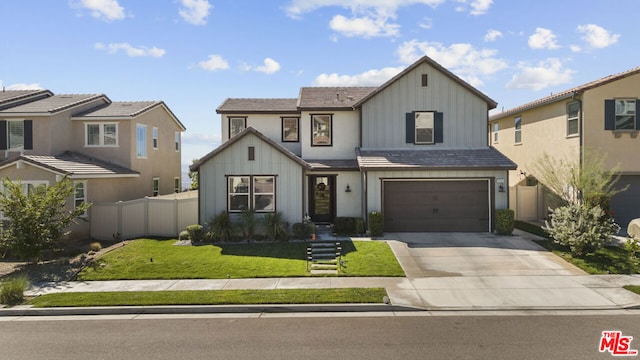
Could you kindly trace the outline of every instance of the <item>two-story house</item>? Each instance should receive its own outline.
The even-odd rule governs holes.
[[[33,91],[0,91],[0,160],[0,177],[21,181],[27,190],[30,186],[54,184],[65,176],[74,181],[75,195],[70,204],[85,202],[99,203],[123,201],[181,191],[181,133],[186,129],[163,101],[126,102],[113,102],[104,94],[84,94],[56,95],[47,90]],[[74,228],[74,237],[86,237],[89,233],[89,223],[84,223]],[[85,218],[90,221],[101,221],[92,218],[90,209]]]
[[[628,190],[614,196],[611,200],[611,206],[617,223],[625,230],[631,219],[640,217],[640,162],[636,153],[640,148],[638,112],[640,108],[640,68],[636,68],[602,78],[519,106],[491,116],[489,121],[490,143],[518,164],[519,169],[509,173],[511,208],[516,210],[516,216],[523,220],[544,219],[548,208],[552,204],[542,189],[537,187],[535,164],[545,153],[554,158],[576,163],[583,161],[586,154],[593,152],[606,155],[606,168],[611,169],[619,165],[622,171],[619,186],[629,185]]]
[[[495,209],[508,208],[507,171],[517,168],[515,164],[487,144],[486,125],[489,110],[497,106],[494,101],[429,58],[425,56],[379,87],[303,87],[296,99],[227,99],[217,109],[222,121],[223,144],[192,165],[191,169],[199,174],[199,217],[202,224],[223,210],[233,213],[252,208],[259,213],[281,211],[290,223],[300,222],[306,214],[315,222],[332,222],[337,216],[362,217],[373,211],[383,212],[385,219],[385,231],[472,231],[487,232],[493,230]]]

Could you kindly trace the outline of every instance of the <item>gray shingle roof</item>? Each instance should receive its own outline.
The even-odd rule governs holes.
[[[20,160],[64,175],[68,175],[73,178],[98,178],[105,177],[109,178],[118,177],[136,177],[141,174],[136,171],[104,161],[90,157],[86,155],[73,152],[66,152],[58,156],[40,155],[23,155],[6,161],[1,165],[7,165]]]
[[[40,113],[49,114],[61,111],[98,99],[103,99],[105,103],[111,102],[104,94],[62,94],[60,95],[54,95],[40,100],[29,102],[24,104],[0,111],[1,114],[22,113],[26,113],[35,114]]]
[[[516,170],[516,164],[494,148],[486,148],[484,149],[420,150],[366,150],[356,149],[357,159],[360,168],[368,170],[418,170],[422,169],[439,170],[458,170],[463,169],[468,170],[493,169]]]
[[[558,101],[568,99],[585,91],[630,76],[640,73],[640,67],[636,67],[629,70],[619,73],[607,76],[554,94],[546,97],[535,100],[505,111],[491,115],[489,121],[516,114],[520,112]]]
[[[363,98],[378,88],[376,87],[304,87],[300,89],[298,104],[299,110],[330,109],[353,109],[354,105]]]
[[[293,98],[227,98],[216,110],[217,113],[253,113],[257,112],[262,113],[268,112],[275,113],[297,113],[297,99]]]

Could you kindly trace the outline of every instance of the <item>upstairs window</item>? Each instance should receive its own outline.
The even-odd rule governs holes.
[[[246,128],[246,117],[230,117],[229,120],[229,139],[230,139],[237,135],[241,132]]]
[[[434,112],[415,112],[415,144],[434,144]]]
[[[579,125],[580,103],[578,102],[572,102],[567,105],[567,136],[577,135],[579,132]]]
[[[493,141],[494,143],[498,143],[499,137],[499,123],[495,122],[493,128]]]
[[[514,121],[515,137],[514,141],[515,141],[516,144],[520,144],[522,141],[522,131],[521,133],[522,127],[521,129],[522,124],[521,117],[516,117]]]
[[[158,149],[158,129],[157,127],[153,127],[152,132],[152,141],[153,149]]]
[[[295,117],[282,117],[282,142],[299,142],[299,118]]]
[[[444,117],[442,112],[426,111],[415,111],[417,112],[406,113],[406,143],[410,143],[418,145],[427,145],[439,143],[443,143],[443,131]]]
[[[332,114],[315,114],[311,115],[312,121],[312,146],[332,146]]]
[[[8,150],[24,150],[24,122],[21,120],[17,121],[7,121],[8,129]]]
[[[640,100],[632,98],[621,98],[619,99],[611,99],[605,100],[605,130],[622,131],[635,131],[640,130],[640,123],[637,119],[637,115],[640,110]]]
[[[178,152],[180,151],[180,132],[177,132],[176,130],[174,137],[175,147],[175,151]]]
[[[146,139],[146,125],[141,124],[137,124],[136,127],[136,154],[138,158],[146,158],[147,156]]]
[[[85,123],[85,146],[94,146],[98,147],[113,146],[118,146],[117,123]]]
[[[32,120],[0,120],[0,150],[20,151],[25,150],[33,150],[33,124]]]

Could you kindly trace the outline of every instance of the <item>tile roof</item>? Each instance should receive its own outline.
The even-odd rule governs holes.
[[[330,159],[326,160],[305,160],[311,166],[311,170],[357,170],[359,169],[357,160],[353,159],[347,159],[341,160]]]
[[[262,113],[266,112],[279,113],[297,113],[297,98],[227,98],[216,110],[217,113],[249,113],[258,112]]]
[[[136,177],[141,174],[136,171],[88,156],[83,154],[72,152],[66,152],[57,156],[41,155],[22,155],[16,158],[9,159],[1,164],[0,169],[17,161],[23,161],[63,175],[68,175],[72,178],[98,178],[105,177],[109,178],[120,177]]]
[[[6,114],[19,113],[47,113],[45,114],[55,113],[61,111],[102,98],[105,103],[111,102],[104,94],[61,94],[59,95],[54,95],[40,100],[29,102],[24,104],[0,111],[0,113]]]
[[[87,111],[73,116],[72,120],[88,120],[111,119],[121,119],[126,120],[137,116],[143,113],[159,106],[163,107],[170,115],[176,123],[183,131],[186,130],[185,126],[180,122],[174,114],[163,101],[124,101],[122,102],[111,102],[98,107],[87,110]]]
[[[0,109],[4,109],[15,106],[20,105],[26,102],[36,100],[42,98],[48,97],[54,94],[48,90],[4,90],[0,92]]]
[[[489,117],[489,121],[505,117],[527,110],[558,101],[564,100],[570,98],[583,92],[606,84],[615,81],[640,73],[640,67],[636,67],[629,70],[619,73],[611,75],[583,84],[557,93],[552,95],[529,102],[511,109],[506,110],[499,113],[493,114]]]
[[[361,169],[372,170],[455,170],[495,169],[516,170],[516,164],[494,148],[486,148],[482,149],[453,149],[449,150],[443,149],[435,150],[366,150],[356,149],[358,163]]]
[[[359,102],[363,98],[373,92],[378,87],[301,87],[298,100],[298,108],[301,110],[328,109],[353,109],[355,104]]]

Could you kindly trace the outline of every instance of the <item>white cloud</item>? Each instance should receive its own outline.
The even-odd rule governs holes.
[[[574,45],[570,45],[570,50],[573,52],[578,53],[576,52],[581,52],[582,50],[582,49],[579,45],[575,45],[574,43]]]
[[[211,71],[225,70],[229,68],[228,62],[219,55],[209,55],[208,59],[204,61],[198,62],[198,67],[204,70]]]
[[[340,75],[335,73],[331,74],[322,74],[316,77],[313,83],[314,86],[379,86],[390,79],[404,69],[404,67],[389,67],[378,70],[376,69],[367,71],[363,73],[355,75]]]
[[[533,35],[529,36],[528,45],[533,49],[555,49],[560,48],[556,41],[556,36],[551,30],[544,28],[538,27]]]
[[[463,12],[467,11],[467,3],[472,9],[468,12],[472,15],[482,15],[486,13],[489,9],[493,3],[493,0],[470,0],[472,1],[464,0],[455,0],[459,3],[465,5],[459,5],[454,9],[459,12]]]
[[[88,9],[92,17],[109,22],[115,20],[121,20],[125,18],[124,8],[119,4],[117,0],[78,0],[70,4],[74,7]]]
[[[583,34],[582,38],[590,47],[599,49],[607,47],[616,44],[621,35],[619,34],[612,34],[607,30],[597,25],[593,24],[588,24],[586,25],[578,25],[577,31]]]
[[[145,56],[152,57],[162,57],[166,52],[165,50],[160,48],[154,47],[150,48],[143,46],[135,47],[127,43],[111,43],[107,45],[100,43],[96,43],[94,46],[95,49],[105,51],[110,54],[115,54],[122,50],[130,57],[141,57]]]
[[[401,61],[407,64],[412,64],[425,54],[438,63],[474,86],[480,86],[483,84],[482,77],[493,74],[507,67],[507,63],[503,60],[496,57],[497,51],[492,49],[475,49],[472,44],[462,43],[457,43],[446,47],[440,43],[436,42],[420,42],[416,40],[412,40],[401,44],[397,51],[398,56]]]
[[[267,74],[272,74],[279,71],[281,68],[280,64],[272,58],[265,58],[263,64],[259,66],[252,66],[245,64],[241,66],[242,70],[247,71],[252,71],[261,72]]]
[[[23,83],[18,83],[10,85],[4,85],[2,81],[0,79],[0,89],[9,90],[40,90],[45,89],[38,83],[27,84]]]
[[[194,25],[202,25],[206,24],[206,19],[212,6],[207,0],[181,0],[181,4],[182,6],[179,11],[179,15],[187,22]]]
[[[433,20],[430,18],[426,17],[417,25],[421,28],[426,29],[431,29],[433,26]]]
[[[374,19],[367,16],[363,17],[357,17],[347,18],[341,15],[337,15],[330,21],[329,25],[331,29],[347,37],[361,37],[365,38],[378,37],[384,37],[399,36],[399,24],[391,24],[387,22],[388,18],[380,16]]]
[[[573,70],[563,68],[562,62],[556,58],[549,58],[546,60],[542,61],[535,65],[531,66],[529,64],[522,62],[518,66],[520,72],[514,75],[511,80],[506,85],[506,89],[525,89],[540,90],[552,86],[568,83],[572,81]]]
[[[484,37],[484,41],[487,42],[491,42],[495,41],[499,38],[503,37],[503,33],[497,30],[491,29],[489,30],[488,30]]]

